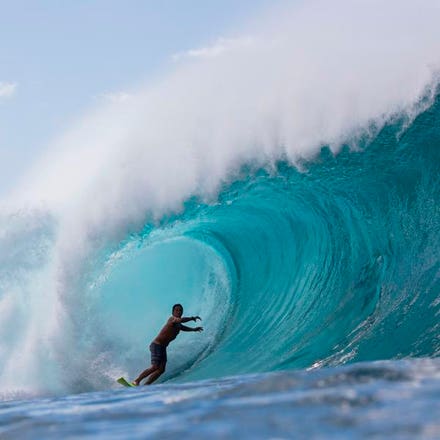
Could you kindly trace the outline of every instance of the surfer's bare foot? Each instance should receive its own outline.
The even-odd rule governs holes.
[[[131,383],[136,386],[139,386],[139,382],[135,380],[134,379]]]

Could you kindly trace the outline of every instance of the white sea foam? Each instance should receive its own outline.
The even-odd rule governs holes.
[[[313,155],[322,144],[331,144],[336,151],[341,140],[374,120],[380,122],[392,113],[410,107],[422,94],[440,65],[440,9],[436,1],[413,2],[409,1],[338,1],[334,2],[312,1],[275,12],[266,19],[256,20],[244,30],[245,38],[232,38],[211,56],[185,60],[161,80],[139,89],[130,100],[89,113],[69,132],[54,142],[14,197],[48,202],[50,206],[57,206],[77,223],[78,217],[83,218],[87,228],[113,226],[142,221],[147,211],[157,217],[169,210],[178,209],[182,201],[192,194],[210,194],[245,161],[272,161],[284,156],[295,162],[298,158]]]

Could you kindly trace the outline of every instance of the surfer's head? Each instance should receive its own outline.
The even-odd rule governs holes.
[[[183,314],[183,306],[180,304],[174,304],[172,308],[172,315],[180,318]]]

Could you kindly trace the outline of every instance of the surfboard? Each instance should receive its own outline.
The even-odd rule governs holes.
[[[119,382],[118,383],[126,387],[135,387],[137,386],[132,383],[127,381],[124,377],[121,377],[115,381]]]

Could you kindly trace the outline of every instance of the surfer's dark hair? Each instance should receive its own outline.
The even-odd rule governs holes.
[[[172,308],[172,312],[174,312],[175,308],[178,307],[182,308],[183,311],[183,306],[181,304],[177,303],[178,304],[174,304]]]

